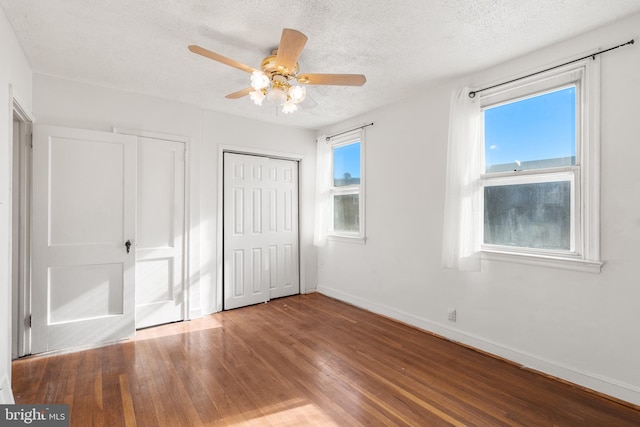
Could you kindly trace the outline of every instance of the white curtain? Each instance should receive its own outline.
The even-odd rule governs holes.
[[[330,144],[326,143],[324,135],[317,138],[317,154],[316,177],[316,196],[314,234],[314,246],[323,246],[326,244],[329,224],[330,206],[331,163],[331,148]]]
[[[468,271],[480,271],[480,229],[482,222],[480,207],[480,194],[481,188],[479,184],[482,164],[481,123],[481,117],[479,95],[472,99],[468,95],[470,89],[466,87],[453,92],[451,101],[447,161],[443,238],[442,267]]]

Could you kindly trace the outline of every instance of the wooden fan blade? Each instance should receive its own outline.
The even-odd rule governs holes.
[[[252,87],[249,87],[233,93],[226,95],[225,98],[230,99],[237,99],[243,97],[247,95],[252,91]]]
[[[226,57],[196,45],[191,45],[187,48],[192,52],[208,58],[222,63],[241,70],[250,73],[252,73],[257,70],[232,59]]]
[[[298,82],[302,84],[319,85],[331,85],[354,86],[360,86],[364,85],[366,81],[366,77],[361,74],[302,74],[297,77]]]
[[[284,28],[282,33],[280,43],[277,52],[276,61],[276,65],[278,68],[282,67],[288,71],[293,71],[299,57],[307,41],[307,36],[297,30]]]

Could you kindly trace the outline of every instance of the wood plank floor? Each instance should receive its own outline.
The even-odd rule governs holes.
[[[221,313],[194,320],[139,331],[135,340],[90,350],[61,355],[21,359],[13,363],[13,389],[17,403],[71,404],[71,426],[195,426],[206,425],[317,426],[401,425],[418,426],[640,426],[640,411],[633,409],[433,336],[429,334],[318,294],[309,294],[275,300],[268,303]]]

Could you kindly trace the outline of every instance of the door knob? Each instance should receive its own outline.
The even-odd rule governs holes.
[[[125,242],[126,250],[127,254],[130,253],[130,249],[132,244],[130,240],[128,240]]]

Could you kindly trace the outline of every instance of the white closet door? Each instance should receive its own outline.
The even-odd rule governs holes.
[[[58,127],[35,126],[33,139],[32,318],[32,352],[36,353],[122,339],[134,335],[135,221],[136,189],[136,138],[131,136]],[[126,241],[133,243],[127,250]]]
[[[184,306],[183,264],[185,239],[184,221],[185,203],[185,144],[143,137],[138,137],[138,195],[137,218],[136,259],[136,329],[185,319]]]
[[[264,302],[270,299],[299,293],[298,212],[298,163],[294,161],[231,153],[224,153],[224,183],[223,187],[224,221],[224,308],[229,309]]]

